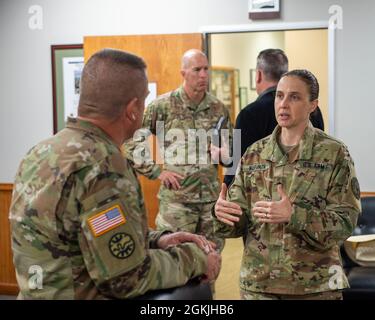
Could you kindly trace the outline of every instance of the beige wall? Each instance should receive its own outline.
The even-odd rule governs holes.
[[[328,119],[328,30],[324,30],[294,31],[289,31],[285,33],[285,51],[289,59],[289,70],[298,69],[308,69],[317,77],[320,87],[319,107],[321,108],[323,115],[325,126],[325,130],[327,133],[329,124]]]
[[[210,51],[211,55],[210,60],[212,66],[220,66],[236,68],[240,70],[240,87],[246,87],[248,90],[248,102],[254,101],[257,97],[256,91],[250,89],[250,69],[255,69],[256,65],[256,57],[261,50],[269,48],[284,48],[284,32],[254,32],[250,33],[222,34],[215,34],[211,36],[211,46]]]

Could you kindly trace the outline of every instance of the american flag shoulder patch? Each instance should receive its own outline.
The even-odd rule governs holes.
[[[126,219],[120,205],[115,205],[91,217],[87,221],[89,226],[94,236],[98,237],[117,227],[122,224],[126,223]]]

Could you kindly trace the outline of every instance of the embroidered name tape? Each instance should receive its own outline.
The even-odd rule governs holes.
[[[311,168],[325,170],[331,170],[332,168],[332,164],[326,163],[316,163],[304,161],[303,163],[302,161],[302,166],[305,168]]]
[[[264,171],[268,169],[269,169],[270,165],[268,164],[254,164],[252,165],[248,165],[248,170],[251,171]]]
[[[115,205],[89,218],[88,221],[89,226],[94,236],[96,237],[100,236],[117,227],[122,224],[127,223],[125,217],[119,205]]]

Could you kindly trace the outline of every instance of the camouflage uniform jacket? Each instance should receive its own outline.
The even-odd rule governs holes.
[[[23,160],[17,173],[10,213],[12,233],[12,246],[17,278],[20,289],[20,299],[89,299],[126,298],[138,296],[149,290],[174,287],[185,284],[189,278],[202,274],[206,268],[206,258],[204,253],[192,243],[171,247],[166,250],[156,249],[156,243],[162,233],[148,230],[147,219],[139,183],[133,170],[118,148],[102,130],[87,121],[70,118],[66,128],[53,137],[32,148]],[[41,277],[37,277],[33,272],[38,269],[42,271]]]
[[[227,200],[238,203],[244,212],[239,221],[233,228],[215,219],[215,230],[218,236],[231,237],[246,236],[246,240],[240,274],[240,288],[247,291],[280,294],[307,294],[345,288],[349,284],[342,268],[342,263],[339,248],[340,243],[350,236],[355,226],[360,210],[360,193],[353,162],[346,147],[339,141],[314,128],[309,124],[297,149],[289,154],[283,154],[276,139],[281,129],[277,126],[271,135],[258,141],[248,148],[241,160],[234,182],[228,191]],[[280,201],[276,185],[281,183],[293,206],[293,210],[290,222],[279,224],[260,223],[253,215],[251,211],[256,201]]]
[[[195,144],[197,140],[191,130],[201,130],[209,137],[222,115],[228,119],[225,129],[229,129],[229,146],[232,142],[232,127],[229,117],[229,113],[225,106],[215,97],[208,93],[198,106],[188,98],[182,86],[176,90],[162,95],[152,102],[146,109],[143,122],[143,130],[149,130],[153,135],[157,134],[158,121],[164,122],[162,136],[167,135],[163,144],[159,135],[158,137],[159,144],[164,151],[165,158],[169,159],[173,151],[182,152],[179,163],[172,164],[165,160],[164,169],[178,173],[183,176],[180,189],[176,191],[167,188],[162,184],[158,194],[159,199],[175,201],[186,203],[199,203],[216,201],[220,190],[217,165],[212,164],[207,143]],[[125,153],[127,158],[132,161],[137,172],[151,179],[156,179],[160,174],[162,168],[153,161],[147,161],[141,164],[134,163],[133,152],[145,139],[134,140],[125,144]],[[184,136],[177,142],[168,141],[168,134],[172,133],[177,129],[181,129]]]

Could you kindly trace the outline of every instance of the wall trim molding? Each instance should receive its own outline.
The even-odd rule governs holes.
[[[16,295],[20,292],[19,291],[18,285],[14,284],[4,283],[0,283],[0,294],[5,295]]]
[[[13,184],[9,183],[0,183],[0,191],[12,191],[13,189]],[[361,197],[364,197],[375,196],[375,191],[364,191],[366,192],[361,192]],[[1,286],[1,282],[0,284]]]
[[[375,192],[361,192],[361,197],[375,197]]]
[[[224,33],[243,32],[266,31],[275,31],[290,30],[313,29],[320,29],[325,28],[326,30],[329,26],[329,21],[323,21],[289,22],[267,23],[258,23],[235,25],[223,25],[201,26],[197,32],[206,33]]]
[[[0,190],[3,191],[12,191],[13,189],[13,184],[7,183],[0,183]]]

